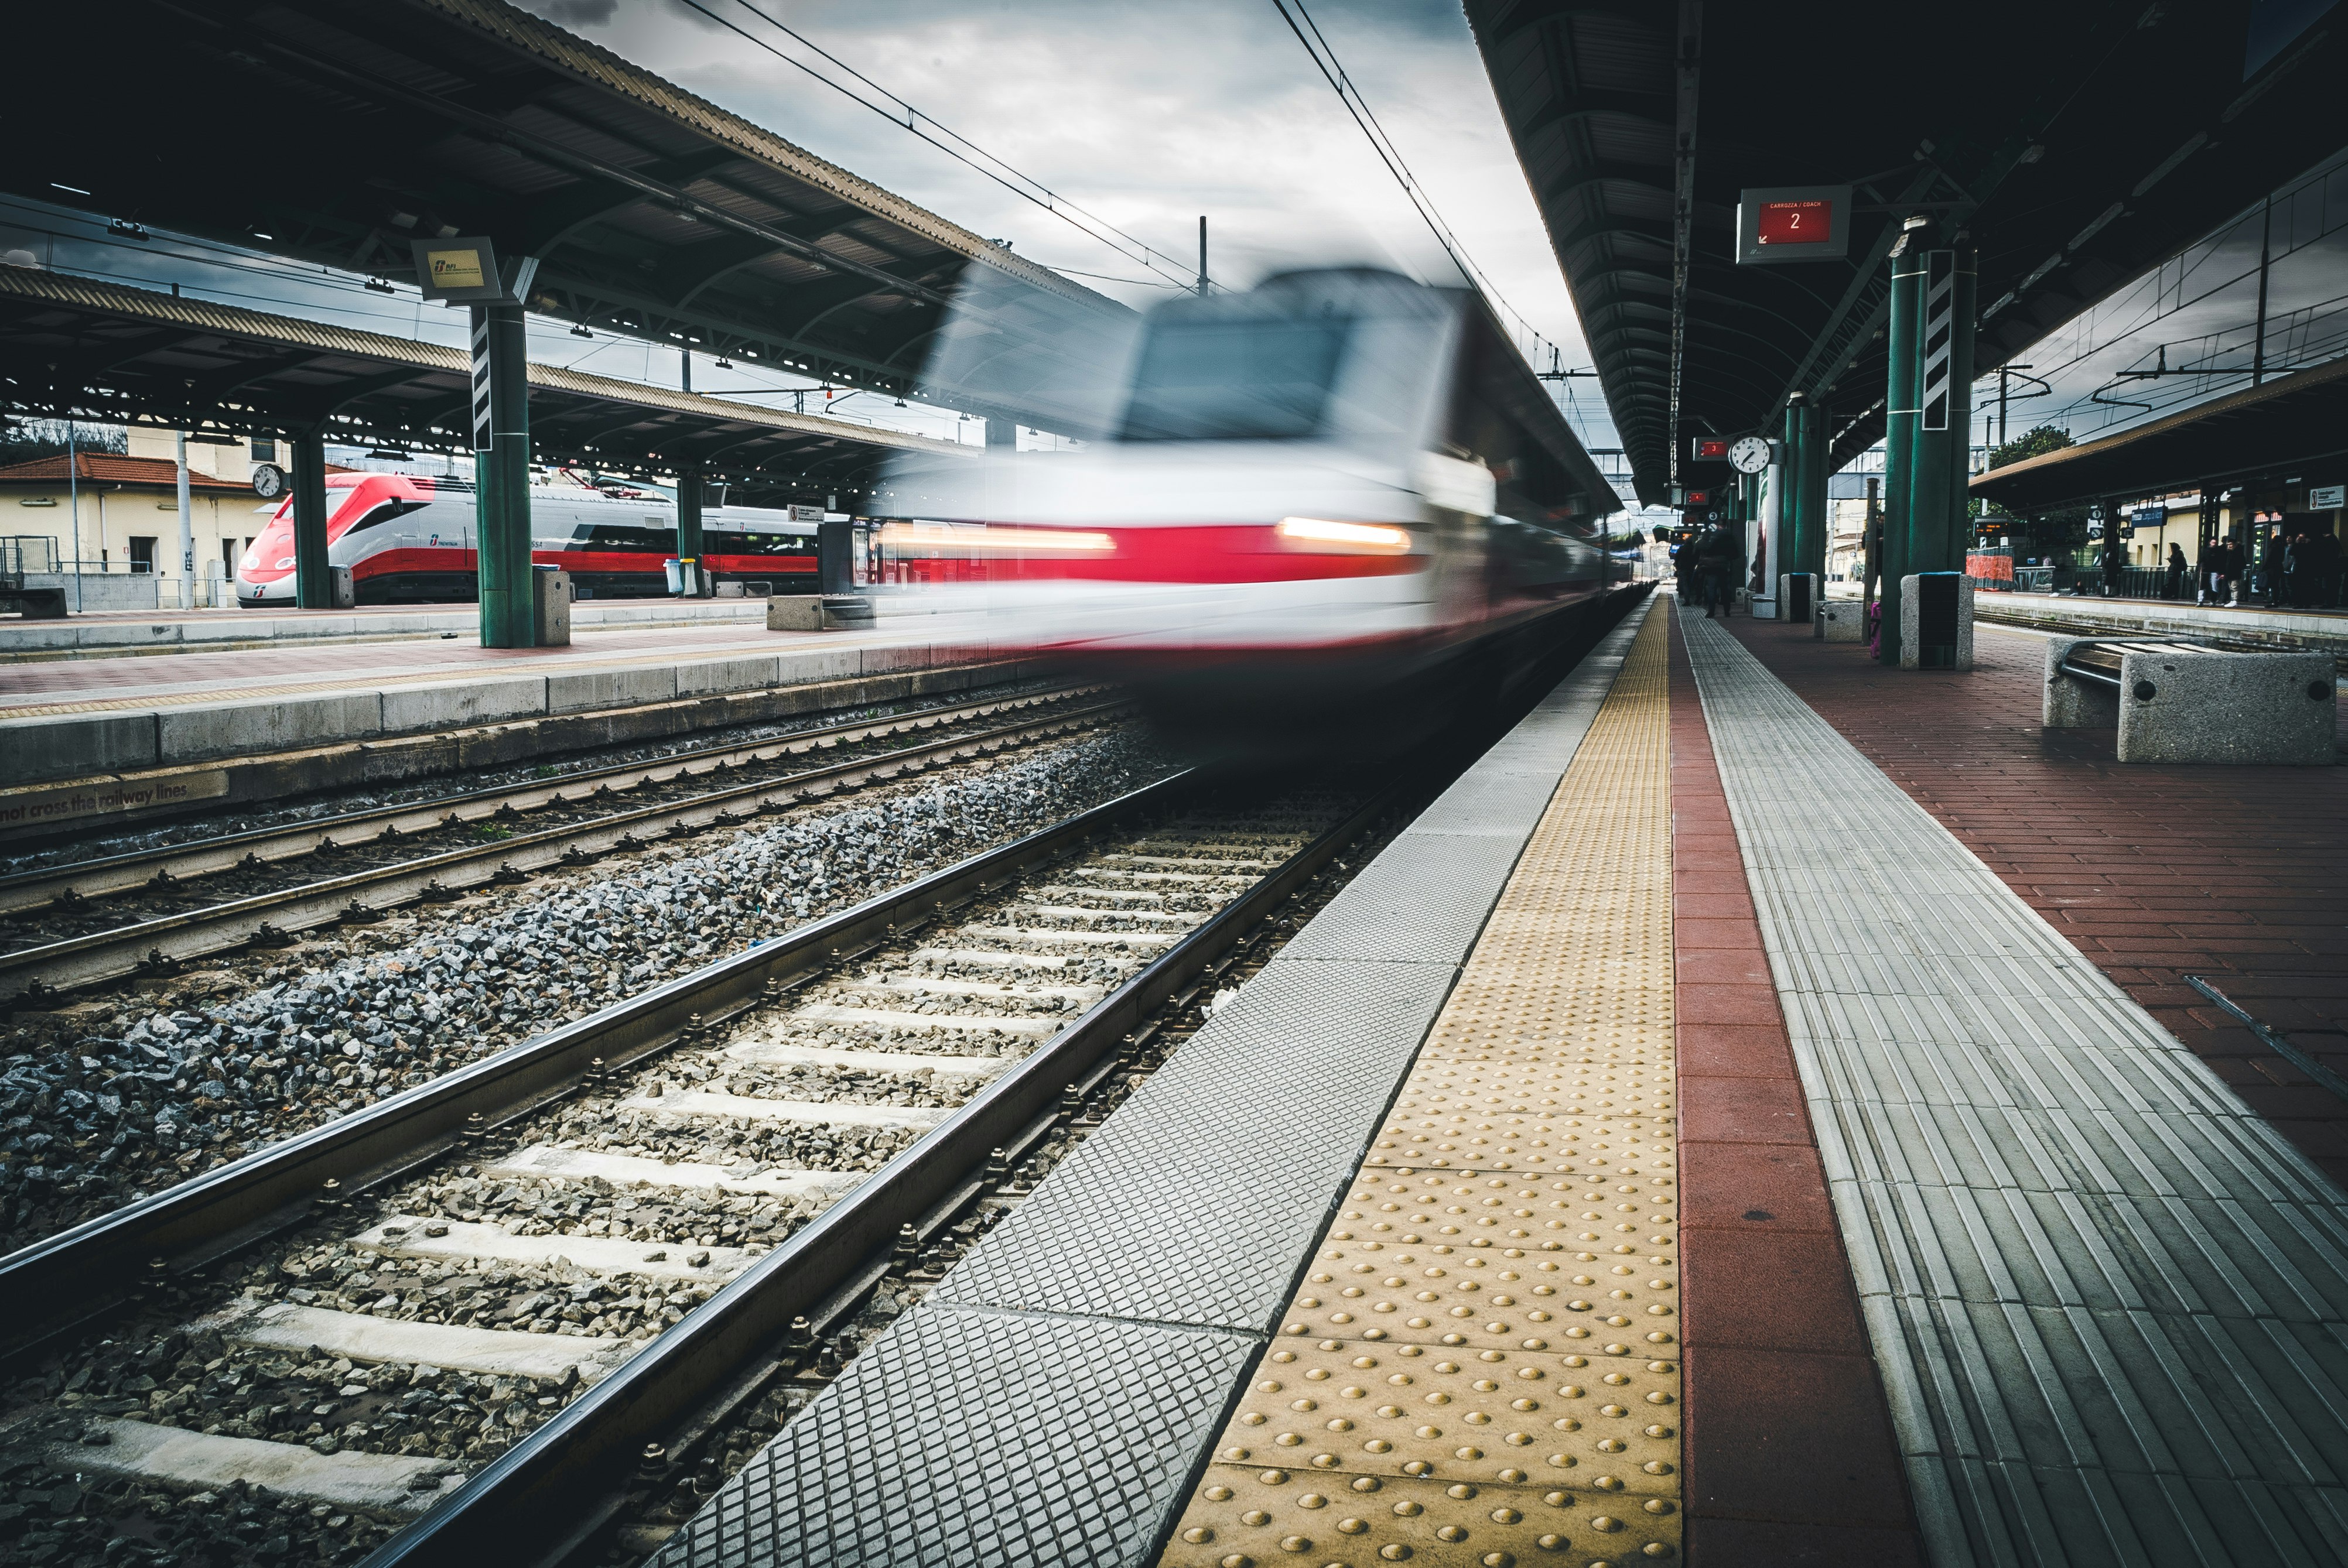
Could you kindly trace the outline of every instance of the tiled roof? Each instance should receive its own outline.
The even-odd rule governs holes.
[[[176,464],[170,459],[132,456],[101,452],[79,452],[74,455],[77,478],[83,483],[150,486],[169,489],[176,488]],[[0,483],[64,483],[67,480],[65,454],[58,454],[27,462],[0,467]],[[247,482],[219,478],[190,466],[191,491],[252,493]]]

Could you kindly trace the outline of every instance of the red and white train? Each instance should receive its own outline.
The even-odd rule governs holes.
[[[1547,392],[1474,293],[1423,286],[1387,272],[1346,269],[1284,274],[1245,292],[1167,301],[1142,322],[1108,438],[1076,452],[899,466],[875,492],[883,548],[994,560],[985,602],[999,617],[989,640],[1014,650],[1054,653],[1138,689],[1160,716],[1205,737],[1335,720],[1402,729],[1414,708],[1433,712],[1460,691],[1489,690],[1528,666],[1527,642],[1550,636],[1560,608],[1599,600],[1627,575],[1593,538],[1597,523],[1622,505]]]
[[[472,600],[477,597],[474,490],[469,480],[377,473],[345,473],[326,477],[330,563],[352,569],[355,599],[362,604]],[[581,598],[657,597],[668,592],[665,562],[678,554],[674,503],[659,492],[572,486],[532,487],[533,562],[565,569]],[[782,510],[731,507],[705,510],[704,559],[716,580],[770,580],[778,592],[810,590],[816,573],[816,526]],[[238,601],[247,608],[290,605],[295,597],[292,503],[289,497],[239,560]]]

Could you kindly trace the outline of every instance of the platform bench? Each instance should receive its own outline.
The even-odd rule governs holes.
[[[2332,654],[2240,652],[2174,641],[2057,638],[2046,641],[2042,721],[2046,730],[2116,725],[2116,760],[2122,763],[2202,763],[2322,765],[2336,761],[2336,684]]]

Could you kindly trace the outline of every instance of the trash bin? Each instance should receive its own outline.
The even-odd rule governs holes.
[[[567,572],[554,566],[536,565],[532,573],[535,647],[566,647],[572,643],[571,608],[573,597],[572,580]]]
[[[664,563],[668,593],[674,596],[684,594],[685,589],[684,562],[677,559],[667,559]]]

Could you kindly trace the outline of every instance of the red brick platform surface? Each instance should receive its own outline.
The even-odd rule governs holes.
[[[1885,1400],[1871,1357],[1702,709],[1670,600],[1655,611],[1670,621],[1673,838],[1686,1426],[1684,1437],[1688,1560],[1702,1564],[1890,1568],[1923,1562]]]
[[[1885,671],[1850,645],[1819,643],[1801,629],[1738,618],[1726,628],[1809,704],[2332,1176],[2348,1184],[2348,1107],[2183,982],[2195,973],[2333,1071],[2348,1076],[2348,767],[2124,766],[2115,762],[2112,730],[2044,732],[2040,722],[2043,640],[1982,625],[1977,635],[1978,668],[1967,673]]]

